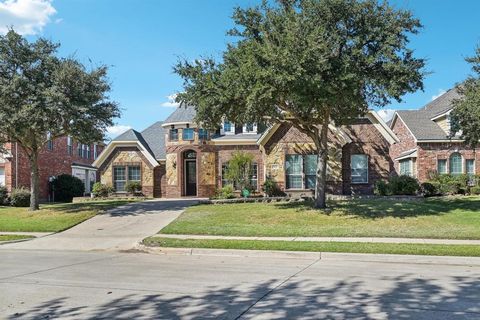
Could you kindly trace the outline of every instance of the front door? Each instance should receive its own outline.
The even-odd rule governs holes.
[[[196,160],[185,160],[185,195],[188,196],[196,196],[197,194],[197,190],[196,169]]]

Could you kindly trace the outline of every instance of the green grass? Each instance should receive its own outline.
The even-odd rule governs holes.
[[[159,233],[173,234],[223,235],[236,236],[320,236],[343,237],[399,237],[422,238],[473,239],[480,239],[480,197],[452,197],[450,198],[430,198],[425,200],[404,202],[396,201],[372,200],[333,201],[328,204],[333,211],[328,214],[319,210],[315,210],[307,203],[284,203],[266,204],[260,203],[209,205],[200,205],[191,207],[176,220]]]
[[[106,201],[101,201],[77,203],[49,204],[40,205],[40,210],[32,212],[25,208],[19,208],[0,206],[0,231],[6,231],[15,232],[19,231],[28,232],[58,232],[69,228],[94,216],[100,212],[128,203],[133,201],[125,200],[110,200]]]
[[[367,253],[378,254],[427,255],[444,256],[480,256],[480,246],[474,245],[448,245],[426,244],[401,244],[379,243],[332,242],[309,242],[242,240],[187,240],[167,238],[151,237],[143,240],[144,245],[159,247],[194,248],[229,249],[260,250],[300,251],[319,252]]]
[[[29,239],[34,238],[33,236],[25,235],[18,235],[14,234],[4,235],[0,234],[0,242],[5,241],[11,241],[16,240]]]

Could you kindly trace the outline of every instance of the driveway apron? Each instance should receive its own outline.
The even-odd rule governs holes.
[[[156,233],[175,219],[189,206],[195,204],[199,200],[193,199],[182,199],[180,200],[154,200],[134,203],[115,208],[88,220],[63,232],[27,241],[1,245],[0,249],[50,250],[92,251],[93,250],[126,250],[134,248],[136,244],[144,238],[152,235]]]

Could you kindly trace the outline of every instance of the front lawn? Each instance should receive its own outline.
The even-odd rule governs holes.
[[[213,205],[201,205],[190,207],[175,221],[160,231],[160,233],[177,234],[247,236],[305,236],[358,237],[398,237],[421,238],[466,239],[480,239],[480,197],[453,197],[451,198],[431,198],[419,201],[362,200],[342,201],[333,201],[328,204],[333,211],[329,214],[314,209],[307,203],[278,203],[270,204],[256,203]]]
[[[250,240],[187,240],[167,238],[151,237],[144,240],[143,243],[148,246],[191,248],[232,249],[267,250],[296,251],[326,252],[361,253],[384,254],[425,255],[448,256],[480,256],[480,246],[476,245],[448,245],[426,244],[407,244],[373,243],[340,242],[272,241]]]
[[[25,239],[29,239],[34,238],[33,236],[25,235],[20,235],[12,234],[4,235],[0,234],[0,242],[5,241],[21,240]]]
[[[44,204],[40,206],[40,210],[32,212],[25,208],[19,208],[0,206],[0,232],[3,231],[17,232],[21,231],[26,232],[58,232],[69,228],[94,216],[100,212],[128,203],[133,201],[125,200],[111,200],[109,201],[97,201],[77,203],[49,204]]]

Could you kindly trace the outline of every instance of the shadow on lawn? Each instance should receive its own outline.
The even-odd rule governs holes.
[[[332,210],[331,214],[352,216],[360,218],[371,219],[378,219],[388,217],[404,218],[422,216],[447,214],[455,210],[459,210],[471,213],[480,213],[480,197],[453,197],[451,198],[432,198],[423,200],[409,201],[371,200],[367,200],[329,201],[328,206]],[[307,201],[303,203],[294,202],[274,204],[277,209],[294,209],[298,211],[313,210],[313,202]]]
[[[186,294],[122,294],[116,291],[109,301],[98,305],[89,305],[79,302],[73,297],[65,297],[49,300],[24,312],[12,315],[8,319],[92,318],[97,319],[169,319],[192,318],[196,319],[215,318],[237,319],[241,317],[254,318],[261,315],[270,319],[320,318],[341,319],[480,319],[480,303],[479,299],[480,281],[464,277],[450,277],[447,281],[448,290],[439,286],[437,281],[417,278],[413,275],[405,275],[397,277],[384,277],[379,280],[391,282],[393,287],[382,291],[368,290],[369,284],[353,278],[330,284],[322,284],[309,280],[292,280],[265,296],[275,284],[272,280],[241,290],[236,287],[211,288],[207,291],[192,295]]]

